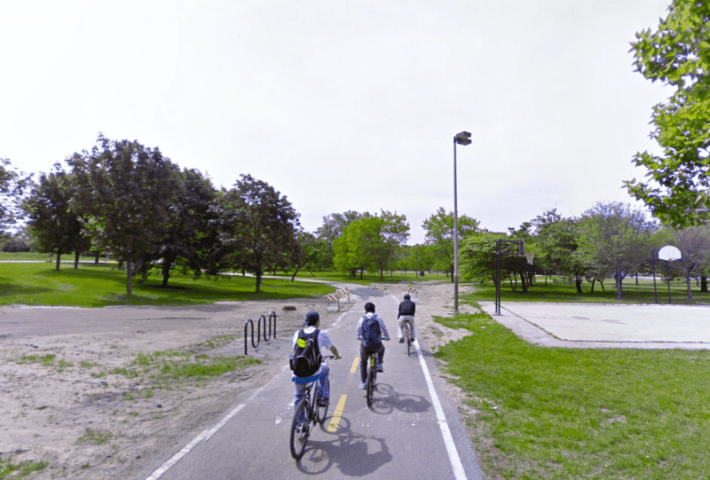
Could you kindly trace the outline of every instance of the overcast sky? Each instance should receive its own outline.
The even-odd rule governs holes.
[[[92,149],[99,132],[113,140],[130,139],[159,149],[181,167],[196,168],[209,175],[216,187],[230,187],[245,172],[272,185],[292,202],[306,231],[316,231],[326,214],[349,210],[377,212],[383,209],[406,215],[411,227],[411,244],[424,242],[423,220],[442,207],[453,211],[453,136],[464,129],[472,133],[473,144],[458,148],[458,209],[492,231],[505,231],[554,207],[565,216],[577,216],[598,201],[632,201],[621,182],[645,175],[630,162],[637,151],[658,149],[649,139],[651,107],[672,93],[634,73],[629,43],[641,29],[657,27],[671,0],[542,0],[274,1],[268,0],[0,1],[0,155],[25,172],[46,172],[76,151]]]

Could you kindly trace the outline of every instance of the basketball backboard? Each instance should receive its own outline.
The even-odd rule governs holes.
[[[658,259],[664,261],[676,261],[681,259],[682,257],[681,251],[675,246],[668,245],[661,248],[658,253]]]

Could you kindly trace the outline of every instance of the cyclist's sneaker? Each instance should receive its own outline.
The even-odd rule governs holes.
[[[363,389],[363,391],[366,387],[366,382],[361,382],[359,386],[359,389]]]
[[[405,339],[404,338],[400,338],[399,341],[400,345],[401,344],[405,342]]]
[[[376,372],[381,373],[383,373],[383,366],[380,362],[380,364],[378,364],[376,368]]]
[[[318,406],[323,407],[327,407],[329,403],[329,398],[325,397],[322,397],[318,399]]]

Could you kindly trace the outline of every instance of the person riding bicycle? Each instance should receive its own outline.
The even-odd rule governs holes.
[[[316,347],[315,355],[320,359],[320,348],[328,348],[332,352],[336,360],[342,358],[337,349],[333,344],[328,334],[318,329],[320,324],[318,311],[311,311],[306,314],[304,324],[304,328],[296,331],[293,337],[293,348],[295,349],[299,339],[314,338]],[[323,406],[328,404],[330,394],[329,389],[328,377],[329,369],[328,365],[321,362],[319,367],[310,377],[318,377],[320,396],[318,399],[318,405]],[[294,371],[292,376],[292,380],[295,384],[294,408],[298,405],[299,401],[304,397],[305,393],[306,382],[298,382],[299,378]]]
[[[366,389],[367,369],[367,363],[368,357],[372,354],[378,354],[376,365],[376,372],[383,372],[383,364],[385,349],[382,340],[390,340],[389,334],[382,318],[375,314],[375,305],[368,301],[365,305],[365,315],[360,318],[358,322],[357,333],[357,339],[361,340],[360,355],[360,366],[361,380],[360,389]]]
[[[404,343],[405,339],[404,340],[403,328],[405,323],[409,323],[410,327],[411,339],[414,342],[415,338],[414,317],[416,308],[416,304],[412,302],[409,294],[404,294],[404,301],[399,304],[398,317],[398,333],[399,343]]]

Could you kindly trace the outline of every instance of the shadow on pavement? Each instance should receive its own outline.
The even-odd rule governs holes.
[[[383,438],[373,437],[367,437],[352,431],[350,427],[351,423],[346,417],[341,417],[340,423],[336,432],[328,434],[336,436],[331,441],[315,441],[310,439],[304,455],[297,464],[300,471],[310,475],[317,475],[327,471],[335,465],[344,476],[360,477],[371,474],[387,463],[393,458]],[[327,418],[324,426],[329,423]]]

